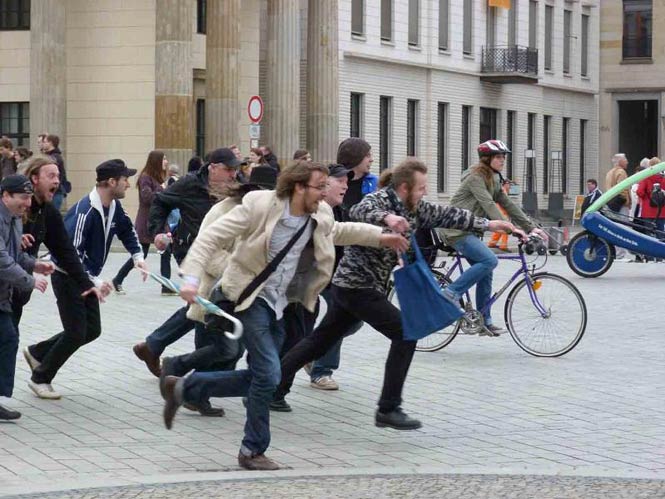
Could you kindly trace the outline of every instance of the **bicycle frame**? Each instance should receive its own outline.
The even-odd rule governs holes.
[[[505,260],[520,261],[520,266],[502,287],[492,295],[486,305],[479,312],[484,316],[491,308],[501,295],[522,275],[527,282],[527,286],[531,300],[538,311],[544,318],[549,315],[543,306],[539,301],[533,289],[533,283],[529,274],[529,270],[523,252],[521,251],[516,255],[497,255],[498,260]],[[452,280],[451,276],[457,268],[460,275],[464,273],[462,261],[463,256],[458,253],[454,255],[455,262],[444,275],[448,279]],[[467,302],[472,303],[469,291],[467,290],[464,295]]]

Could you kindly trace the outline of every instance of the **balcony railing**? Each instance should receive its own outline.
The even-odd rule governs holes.
[[[518,76],[522,75],[531,79],[538,77],[538,49],[519,46],[499,47],[482,47],[482,63],[481,72],[498,75],[504,74],[507,76]]]

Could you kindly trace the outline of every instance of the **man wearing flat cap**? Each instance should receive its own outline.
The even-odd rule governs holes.
[[[119,200],[124,198],[129,185],[129,177],[136,175],[136,170],[128,168],[122,159],[113,159],[101,163],[96,169],[96,185],[91,192],[71,207],[64,218],[65,228],[90,279],[99,290],[102,297],[107,296],[112,289],[112,284],[102,280],[100,276],[114,237],[118,237],[134,260],[136,267],[147,270],[132,221],[125,212]],[[63,331],[32,347],[29,351],[37,353],[37,357],[25,355],[33,372],[41,365],[39,359],[49,358],[51,367],[48,379],[29,386],[39,398],[57,399],[62,396],[52,388],[50,381],[61,367],[80,347],[95,340],[101,333],[100,309],[97,294],[92,293],[82,296],[80,282],[63,268],[62,261],[53,255],[56,270],[52,276],[52,283],[63,327]]]
[[[30,180],[22,175],[9,175],[0,182],[0,340],[0,397],[11,397],[13,392],[16,357],[18,346],[18,328],[12,313],[12,295],[15,291],[24,292],[34,288],[44,293],[47,287],[47,282],[44,278],[31,276],[33,272],[47,275],[53,272],[53,264],[45,262],[41,262],[30,256],[21,249],[22,217],[31,205],[33,189]],[[0,405],[0,420],[13,420],[21,417],[20,413]]]

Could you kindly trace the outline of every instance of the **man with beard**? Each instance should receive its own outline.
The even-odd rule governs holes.
[[[417,343],[403,339],[400,311],[386,298],[386,286],[393,268],[398,264],[397,254],[386,249],[351,246],[345,252],[332,280],[329,307],[323,320],[311,335],[306,337],[290,350],[282,360],[282,384],[279,389],[305,364],[321,356],[359,321],[364,321],[392,341],[385,368],[383,389],[375,416],[375,426],[406,430],[421,428],[421,422],[410,417],[401,409],[403,387]],[[436,205],[423,200],[427,190],[427,166],[415,158],[408,158],[392,171],[384,172],[382,177],[387,187],[366,196],[350,210],[350,219],[394,228],[409,233],[417,227],[428,229],[442,227],[483,230],[515,230],[509,222],[493,221],[474,216],[470,211],[453,207]],[[393,219],[400,218],[398,223]]]
[[[102,292],[94,284],[84,268],[66,230],[62,216],[53,204],[52,201],[59,188],[59,169],[50,157],[35,157],[29,161],[26,173],[32,184],[34,192],[31,205],[23,229],[23,246],[30,255],[36,258],[40,245],[44,243],[51,255],[58,263],[59,268],[63,270],[75,284],[80,293],[81,300],[67,300],[66,296],[60,297],[56,294],[58,300],[64,300],[69,308],[81,308],[78,312],[68,311],[69,314],[83,317],[85,313],[84,303],[86,299],[102,301]],[[58,396],[51,386],[51,382],[62,365],[74,352],[80,342],[72,342],[67,335],[60,337],[55,345],[47,351],[34,345],[23,348],[23,354],[32,371],[32,375],[28,385],[35,394],[42,398],[53,398]],[[15,293],[12,305],[15,322],[20,322],[23,305],[30,299],[30,293]],[[67,320],[61,313],[61,319],[64,325]]]
[[[128,178],[136,174],[136,169],[129,169],[120,158],[103,162],[96,169],[96,186],[91,193],[80,200],[67,212],[64,221],[68,235],[89,278],[99,290],[81,294],[82,278],[68,260],[67,253],[64,261],[56,255],[51,255],[57,269],[52,276],[52,283],[63,327],[63,331],[46,340],[31,346],[24,351],[33,374],[29,386],[39,398],[58,399],[62,396],[51,387],[51,380],[68,358],[82,346],[96,339],[101,333],[99,296],[107,296],[113,288],[111,283],[103,281],[99,276],[107,258],[113,238],[117,235],[134,260],[136,267],[147,270],[138,238],[131,220],[124,211],[119,200],[124,198],[129,185]],[[41,369],[41,362],[45,362],[45,366]],[[70,266],[69,271],[64,266]]]
[[[53,272],[53,264],[44,262],[40,262],[21,250],[22,218],[30,207],[33,189],[29,179],[22,175],[11,175],[4,178],[0,184],[0,351],[0,397],[11,397],[13,392],[16,357],[18,346],[18,321],[13,317],[11,303],[13,293],[18,292],[24,293],[34,288],[42,292],[46,291],[47,283],[46,279],[30,276],[32,272],[47,274]],[[20,413],[0,405],[0,420],[14,420],[20,418]]]
[[[318,296],[330,279],[334,262],[334,245],[360,244],[377,247],[381,245],[404,251],[409,243],[398,234],[381,234],[381,229],[365,224],[335,223],[330,207],[322,202],[327,186],[328,168],[321,164],[301,162],[282,170],[275,191],[253,191],[244,196],[242,204],[217,220],[197,237],[182,267],[185,281],[180,294],[188,303],[193,303],[199,290],[199,276],[219,248],[234,247],[222,277],[221,292],[235,304],[234,315],[243,323],[244,333],[241,340],[249,355],[249,369],[214,372],[195,372],[185,378],[167,376],[160,381],[160,389],[165,399],[164,416],[165,425],[170,430],[177,410],[184,403],[198,403],[208,397],[247,397],[247,422],[238,460],[241,467],[252,470],[274,470],[280,467],[264,454],[270,443],[269,405],[280,376],[279,350],[284,334],[282,315],[288,302],[287,293],[313,313]]]
[[[197,235],[202,222],[211,207],[224,198],[227,187],[234,182],[238,168],[241,163],[230,148],[220,148],[208,153],[208,163],[195,172],[182,177],[164,191],[156,195],[151,207],[148,231],[155,236],[155,245],[158,250],[165,250],[172,239],[172,253],[179,266]],[[133,352],[146,366],[153,375],[160,377],[160,356],[167,347],[195,328],[196,322],[187,318],[188,307],[181,307],[158,328],[149,335],[145,341],[134,345]],[[175,235],[163,233],[169,215],[173,209],[179,209],[181,218]],[[197,409],[201,415],[215,417],[224,415],[222,408],[213,408],[209,403],[205,403]],[[200,327],[195,341],[197,349],[203,345],[203,337]]]

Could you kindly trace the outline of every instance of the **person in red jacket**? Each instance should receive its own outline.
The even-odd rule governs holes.
[[[665,206],[659,207],[652,202],[652,193],[654,189],[654,185],[659,184],[660,188],[665,190],[665,175],[659,173],[648,177],[639,182],[637,190],[637,194],[640,199],[641,209],[641,218],[656,225],[657,230],[661,231],[665,231]],[[661,162],[659,158],[654,157],[650,161],[650,167]],[[659,234],[658,239],[665,239],[665,234]]]

